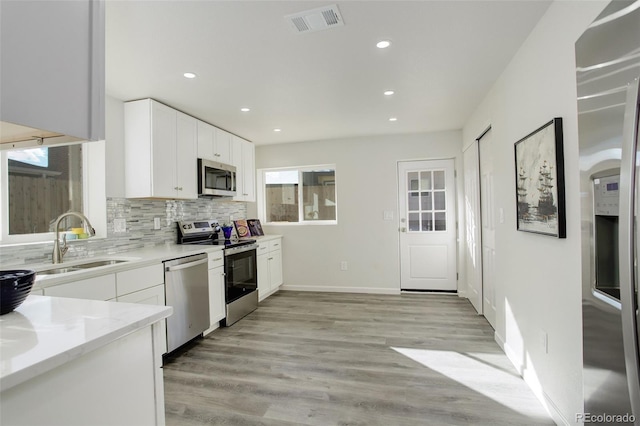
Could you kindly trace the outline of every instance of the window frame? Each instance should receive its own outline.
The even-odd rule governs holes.
[[[337,185],[338,175],[336,164],[321,164],[319,165],[296,166],[282,167],[262,168],[257,170],[257,182],[258,186],[257,197],[257,203],[258,217],[263,224],[273,226],[293,226],[320,225],[322,226],[338,224],[338,183]],[[289,222],[267,221],[266,206],[266,181],[265,176],[267,172],[289,171],[298,170],[299,185],[298,198],[298,217],[303,219],[296,222]],[[335,178],[334,186],[335,196],[335,203],[336,219],[326,220],[309,220],[304,218],[303,204],[303,185],[302,172],[309,172],[327,170],[333,170]]]
[[[83,213],[89,220],[96,231],[96,236],[91,238],[106,238],[106,227],[107,219],[106,215],[105,156],[105,140],[91,142],[79,142],[59,144],[43,144],[47,147],[82,144],[82,151],[83,171],[82,175],[83,197]],[[16,245],[53,242],[55,236],[55,232],[13,235],[8,234],[9,225],[8,176],[8,151],[35,148],[39,146],[13,146],[13,144],[5,144],[10,146],[0,146],[0,246]]]

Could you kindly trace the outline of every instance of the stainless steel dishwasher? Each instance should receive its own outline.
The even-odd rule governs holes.
[[[208,259],[206,254],[199,254],[186,257],[179,258],[164,262],[165,274],[165,288],[166,306],[173,306],[173,314],[167,318],[167,340],[168,352],[172,351],[199,335],[210,326],[208,283]]]

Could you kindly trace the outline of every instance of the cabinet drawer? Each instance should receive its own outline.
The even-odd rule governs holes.
[[[265,242],[260,242],[257,249],[257,255],[265,254],[268,253],[269,249],[269,242],[267,241]]]
[[[120,296],[155,286],[164,283],[164,270],[162,264],[157,264],[144,267],[120,272],[116,274],[116,280],[117,296]]]
[[[107,300],[116,298],[116,278],[114,274],[110,274],[89,279],[81,280],[73,282],[45,288],[44,292],[44,296],[65,297],[96,300]]]
[[[224,252],[221,250],[214,252],[209,252],[208,255],[208,269],[211,269],[224,266]]]
[[[268,242],[269,244],[269,251],[281,250],[281,239],[275,239],[277,240],[272,240]]]
[[[159,285],[139,291],[122,296],[117,296],[117,302],[132,303],[154,305],[161,306],[165,306],[165,300],[164,285]]]

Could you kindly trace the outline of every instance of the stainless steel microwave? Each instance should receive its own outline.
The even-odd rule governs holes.
[[[203,197],[210,196],[236,196],[236,167],[234,166],[203,159],[198,159],[198,194]]]

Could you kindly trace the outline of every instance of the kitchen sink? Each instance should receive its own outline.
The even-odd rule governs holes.
[[[79,263],[68,265],[62,265],[48,269],[42,270],[37,272],[37,275],[54,275],[90,269],[98,267],[113,265],[130,261],[128,260],[114,259],[105,260],[89,261],[83,263]]]
[[[60,268],[56,268],[47,270],[39,271],[38,270],[37,275],[51,275],[62,274],[70,272],[82,270],[82,269],[75,267],[64,267]]]
[[[78,264],[72,266],[72,268],[85,269],[95,268],[96,267],[112,265],[127,262],[127,260],[104,260],[100,261],[94,261],[86,263]]]

